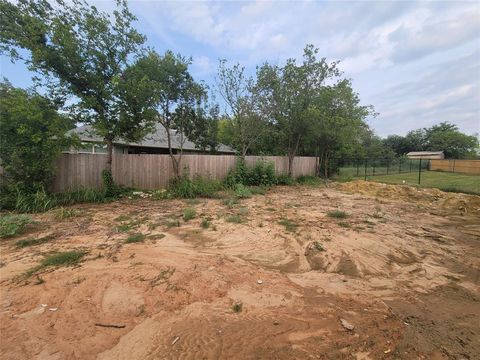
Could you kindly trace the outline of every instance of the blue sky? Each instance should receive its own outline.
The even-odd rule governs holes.
[[[305,44],[311,43],[320,49],[320,56],[332,60],[341,60],[340,66],[346,76],[352,79],[355,90],[359,93],[363,103],[373,105],[380,116],[368,122],[380,137],[390,134],[404,134],[410,130],[446,121],[456,124],[462,131],[471,134],[480,132],[480,1],[465,2],[369,1],[358,2],[342,1],[235,1],[212,2],[194,1],[130,1],[129,6],[139,19],[135,27],[148,37],[147,44],[161,53],[168,49],[193,58],[191,70],[196,79],[213,84],[219,58],[240,62],[253,74],[256,66],[265,61],[280,65],[289,57],[300,58]],[[29,87],[31,75],[21,63],[11,64],[7,58],[1,57],[1,73],[17,86]],[[101,9],[112,10],[115,4],[110,1],[90,1]]]

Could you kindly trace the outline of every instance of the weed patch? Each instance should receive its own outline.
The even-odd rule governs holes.
[[[183,214],[183,220],[186,222],[190,220],[195,218],[196,216],[196,210],[193,208],[185,208]]]
[[[0,216],[0,238],[6,238],[11,237],[22,234],[26,231],[29,226],[36,222],[27,215],[22,215],[8,214]]]
[[[27,271],[25,274],[28,277],[41,270],[48,267],[73,266],[80,262],[80,261],[87,252],[81,251],[68,251],[66,252],[58,252],[50,255],[43,259],[41,263],[37,266]]]
[[[160,234],[153,234],[148,236],[149,239],[154,240],[159,240],[165,237],[166,235],[162,233]]]
[[[226,217],[226,221],[230,223],[243,223],[244,221],[243,217],[237,214],[235,214]]]
[[[208,219],[204,218],[201,220],[201,224],[200,224],[203,229],[208,229],[210,226],[210,221]]]
[[[327,212],[327,216],[334,218],[340,219],[344,219],[348,216],[346,212],[338,210],[332,210],[334,211],[329,211]]]
[[[297,228],[298,228],[298,224],[297,224],[293,221],[286,218],[282,219],[278,222],[281,226],[282,224],[288,232],[296,232]]]
[[[32,238],[20,240],[15,243],[16,248],[22,248],[27,247],[40,245],[44,243],[48,242],[54,239],[56,235],[51,234],[40,238]]]
[[[146,237],[147,236],[141,233],[135,233],[130,235],[129,235],[125,241],[125,243],[134,243],[143,242],[145,239]]]

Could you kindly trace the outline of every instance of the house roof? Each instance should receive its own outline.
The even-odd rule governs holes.
[[[117,145],[122,145],[142,147],[163,148],[168,148],[166,129],[160,124],[156,124],[155,129],[152,133],[147,135],[144,139],[138,142],[133,143],[120,139],[113,142]],[[97,135],[92,127],[88,125],[84,125],[71,130],[70,132],[78,135],[81,141],[88,142],[103,142],[103,138]],[[171,136],[172,148],[179,149],[183,137],[174,130],[171,130]],[[184,137],[183,146],[183,150],[188,150],[199,151],[198,147],[192,142],[188,138]],[[220,143],[217,147],[217,151],[225,153],[235,153],[235,150],[228,146]]]
[[[430,156],[439,155],[443,155],[443,151],[415,151],[407,153],[407,156]]]

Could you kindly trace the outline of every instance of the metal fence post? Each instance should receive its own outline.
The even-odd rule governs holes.
[[[421,182],[421,178],[422,166],[421,167],[422,163],[422,159],[420,157],[419,166],[418,180],[418,184],[422,183]]]
[[[387,176],[389,173],[389,158],[387,158]]]
[[[375,159],[373,159],[373,176],[375,176]]]
[[[357,158],[356,163],[356,175],[358,178],[359,174],[359,161]]]
[[[412,170],[412,159],[410,159],[410,171],[409,171],[411,174]]]
[[[367,178],[367,171],[368,159],[365,159],[365,175],[364,179],[366,182]]]
[[[453,162],[453,167],[452,172],[455,173],[455,160],[457,159],[454,159]]]

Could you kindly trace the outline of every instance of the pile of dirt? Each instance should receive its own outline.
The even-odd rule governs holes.
[[[338,189],[351,193],[357,193],[384,199],[413,202],[431,205],[451,212],[463,214],[467,213],[480,215],[480,196],[467,194],[446,192],[433,188],[418,188],[406,185],[393,185],[359,180],[343,183],[339,183],[337,186]]]

